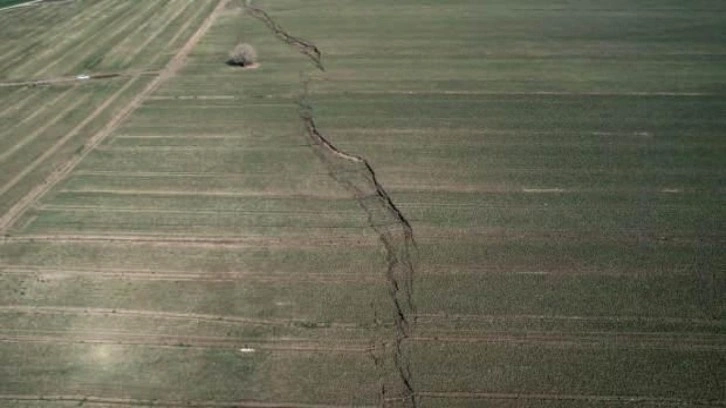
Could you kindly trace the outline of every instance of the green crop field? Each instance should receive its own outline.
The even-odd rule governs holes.
[[[726,2],[707,0],[549,2],[542,0],[304,0],[76,0],[43,3],[0,12],[0,301],[0,406],[21,408],[86,406],[297,407],[595,407],[726,406],[726,139]],[[227,64],[228,52],[240,41],[255,46],[260,64],[245,69]]]

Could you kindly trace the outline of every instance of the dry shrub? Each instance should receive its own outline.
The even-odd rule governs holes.
[[[252,65],[257,62],[257,53],[254,47],[249,44],[245,43],[239,43],[229,54],[229,59],[228,63],[231,65],[238,65],[244,67]]]

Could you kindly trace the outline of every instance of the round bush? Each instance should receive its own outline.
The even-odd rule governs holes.
[[[243,67],[247,66],[252,65],[257,62],[257,54],[255,49],[249,44],[245,43],[241,43],[236,46],[229,54],[229,63],[234,65],[238,65]]]

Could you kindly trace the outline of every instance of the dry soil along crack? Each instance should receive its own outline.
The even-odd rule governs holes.
[[[275,35],[283,41],[299,49],[301,53],[302,53],[309,57],[319,70],[326,71],[322,63],[322,54],[318,48],[312,43],[303,39],[291,35],[262,9],[250,5],[248,0],[243,7],[245,11],[255,18],[261,21],[272,30]]]

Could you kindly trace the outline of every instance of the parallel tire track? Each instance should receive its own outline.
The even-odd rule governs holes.
[[[31,402],[73,402],[83,406],[87,406],[100,405],[104,407],[111,405],[133,407],[166,407],[175,408],[179,407],[200,408],[346,408],[350,405],[308,404],[304,403],[282,402],[238,401],[200,401],[160,400],[156,399],[152,400],[121,398],[112,398],[83,395],[38,395],[16,394],[0,394],[0,401]]]
[[[93,112],[80,123],[60,139],[51,147],[38,157],[21,171],[0,189],[0,195],[6,193],[40,165],[53,155],[72,138],[81,132],[81,130],[104,112],[108,108],[128,89],[135,83],[138,77],[135,77],[130,80],[107,99]],[[62,166],[48,177],[45,184],[41,184],[34,189],[6,213],[0,220],[0,234],[6,232],[11,223],[15,221],[17,217],[23,213],[27,206],[35,198],[25,201],[31,196],[38,197],[47,191],[45,187],[51,185],[52,180],[59,177],[62,169],[70,163],[76,161],[72,158],[69,162]]]
[[[54,269],[41,267],[27,266],[0,265],[0,274],[23,276],[36,276],[53,279],[62,277],[81,276],[99,279],[116,279],[132,281],[184,281],[207,282],[232,282],[249,281],[274,283],[281,282],[330,283],[381,283],[381,278],[342,273],[327,273],[297,272],[293,274],[286,272],[265,272],[235,271],[214,273],[206,272],[182,271],[139,270],[123,269],[83,269],[79,268],[65,269]]]
[[[60,93],[55,97],[47,101],[41,107],[36,109],[29,115],[20,120],[17,121],[10,126],[4,129],[0,134],[0,138],[4,138],[14,129],[32,120],[37,116],[45,112],[48,108],[56,106],[54,105],[74,89],[70,88]],[[36,132],[41,132],[48,128],[71,109],[67,109],[58,115],[48,123],[31,134],[32,135]],[[14,146],[0,153],[0,161],[4,161],[4,157],[8,157],[13,149],[18,149],[17,144],[14,143]],[[31,137],[29,136],[22,140],[27,140]]]
[[[27,333],[9,330],[0,331],[0,343],[40,343],[63,344],[106,344],[127,346],[166,348],[230,349],[235,350],[242,347],[266,351],[301,352],[354,353],[366,353],[370,351],[370,344],[364,340],[341,342],[292,338],[261,340],[252,338],[248,339],[229,337],[192,336],[114,331],[47,331]]]
[[[164,82],[175,75],[178,70],[183,66],[188,55],[211,26],[220,12],[226,7],[230,0],[219,0],[218,4],[196,31],[181,48],[157,77],[156,77],[113,118],[102,129],[92,136],[84,146],[80,153],[74,156],[60,166],[47,178],[43,184],[37,186],[10,209],[0,220],[0,234],[5,234],[8,230],[27,210],[36,200],[45,194],[59,182],[65,178],[89,153],[105,139],[132,113]],[[16,177],[11,184],[14,185],[57,150],[68,140],[99,115],[119,96],[139,78],[135,76],[85,120],[60,140],[50,149]],[[6,187],[0,193],[4,193],[10,187]]]
[[[57,115],[41,126],[16,143],[10,148],[0,153],[0,163],[2,163],[18,151],[33,141],[47,130],[56,124],[67,115],[80,106],[86,103],[90,99],[91,95],[85,95],[78,97],[64,109],[60,111]]]
[[[241,325],[276,326],[292,327],[301,325],[316,326],[320,322],[312,322],[308,320],[291,318],[269,319],[252,318],[228,315],[217,315],[197,313],[168,312],[160,311],[79,307],[43,306],[0,306],[0,313],[15,313],[49,315],[79,315],[135,317],[189,321],[200,321]],[[325,323],[325,327],[347,329],[354,329],[360,326],[355,323]]]
[[[0,237],[0,243],[9,244],[17,243],[28,244],[45,242],[53,244],[75,243],[98,244],[115,243],[125,245],[175,247],[216,248],[248,248],[252,247],[281,248],[318,248],[322,246],[339,247],[363,246],[367,247],[373,246],[378,242],[366,237],[362,237],[360,233],[332,236],[328,233],[323,237],[316,237],[309,234],[294,236],[286,236],[275,238],[251,235],[244,237],[238,235],[222,237],[217,236],[201,237],[191,237],[187,234],[175,236],[167,234],[163,235],[137,235],[133,234],[123,235],[104,234],[102,235],[82,235],[62,234],[26,235],[14,237]]]
[[[503,393],[475,392],[448,392],[422,391],[417,393],[419,397],[435,399],[465,399],[488,400],[508,400],[531,401],[573,401],[580,402],[584,404],[588,402],[607,402],[622,403],[629,406],[636,404],[652,404],[656,406],[675,406],[680,407],[692,405],[693,406],[703,406],[722,407],[726,406],[726,401],[700,400],[660,397],[628,396],[604,395],[551,394]]]
[[[121,19],[122,23],[107,25],[104,30],[113,27],[114,31],[104,33],[101,49],[105,52],[116,46],[115,40],[123,34],[127,29],[131,29],[130,35],[142,29],[144,22],[153,18],[158,11],[157,9],[163,0],[157,0],[146,4],[151,6],[142,10],[135,10],[136,6],[129,6],[127,12],[131,15]],[[84,61],[96,51],[95,47],[88,45],[98,40],[98,37],[90,36],[85,40],[76,44],[61,56],[57,57],[49,63],[43,65],[41,69],[32,74],[36,76],[41,76],[65,60],[63,56],[73,56],[74,61]]]

